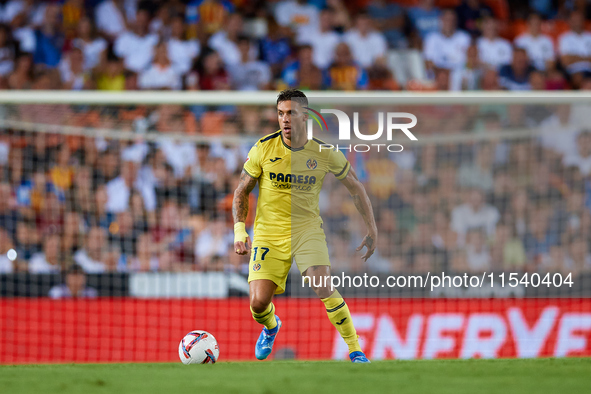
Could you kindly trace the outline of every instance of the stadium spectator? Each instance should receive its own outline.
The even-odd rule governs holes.
[[[309,45],[304,45],[299,47],[298,52],[298,59],[287,65],[282,72],[281,78],[282,82],[288,87],[299,87],[302,89],[316,90],[322,87],[323,76],[322,72],[313,62],[313,48]]]
[[[19,220],[19,216],[18,212],[12,205],[13,199],[11,187],[9,183],[2,182],[4,183],[0,183],[0,227],[8,232],[8,236],[13,239],[16,234],[16,230],[17,224]]]
[[[577,155],[577,136],[580,132],[583,124],[576,125],[571,122],[571,113],[570,106],[566,105],[564,106],[558,106],[554,112],[540,124],[540,135],[539,139],[541,146],[549,151],[553,151],[563,157],[573,157]]]
[[[458,234],[458,245],[462,247],[465,243],[467,231],[474,228],[480,228],[484,229],[488,237],[492,237],[495,231],[495,227],[500,217],[498,210],[494,207],[485,203],[484,196],[481,190],[473,189],[465,192],[465,203],[455,207],[451,213],[451,229]]]
[[[541,27],[542,21],[540,15],[533,13],[528,16],[527,26],[528,30],[515,39],[515,46],[526,50],[528,57],[536,68],[539,70],[552,70],[555,66],[555,60],[554,45],[550,37],[541,33]]]
[[[315,66],[322,70],[328,67],[333,62],[335,49],[338,44],[341,40],[341,36],[333,30],[333,25],[334,15],[333,11],[329,9],[321,10],[320,16],[319,29],[310,40],[306,44],[311,46],[313,49],[313,61]]]
[[[342,34],[351,28],[351,16],[348,8],[343,0],[326,0],[326,7],[333,12],[333,27],[337,33]]]
[[[123,257],[128,258],[136,254],[136,242],[138,235],[135,231],[134,227],[133,216],[129,211],[124,211],[117,214],[116,218],[110,225],[108,231],[108,242],[110,246],[117,249],[117,250]]]
[[[407,10],[407,14],[410,20],[412,26],[422,40],[425,40],[428,35],[432,33],[436,33],[440,31],[441,21],[441,10],[434,6],[435,0],[420,0],[417,6],[412,7]]]
[[[199,0],[190,0],[187,4],[185,11],[186,15],[186,22],[190,25],[191,35],[193,37],[200,33],[209,34],[215,33],[222,28],[227,21],[228,16],[235,11],[235,7],[232,1],[226,0],[207,1]]]
[[[544,73],[534,69],[530,74],[529,77],[529,83],[531,90],[546,90],[547,86],[545,74]]]
[[[21,150],[15,149],[11,149],[11,152],[18,153],[17,157],[12,158],[16,161],[22,162],[23,158],[24,158],[31,163],[33,168],[38,171],[48,171],[50,166],[51,152],[52,147],[49,143],[48,135],[39,133],[32,137],[28,144]],[[29,112],[23,112],[21,116],[29,116]],[[16,164],[15,162],[8,162],[11,167]],[[21,181],[25,178],[21,178]]]
[[[390,48],[405,48],[407,45],[407,41],[403,33],[405,20],[404,17],[404,12],[401,6],[395,3],[382,0],[372,0],[367,7],[366,11],[378,30],[384,35]]]
[[[34,223],[35,222],[22,220],[17,223],[15,242],[14,245],[15,250],[20,261],[25,262],[29,261],[34,254],[41,250],[39,243],[39,233]]]
[[[492,191],[494,183],[493,176],[494,151],[492,145],[485,143],[477,146],[475,150],[475,155],[473,162],[462,164],[458,171],[458,185],[465,188],[476,188],[481,190],[486,193]]]
[[[20,185],[24,177],[23,153],[23,149],[15,147],[9,151],[8,170],[8,175],[7,177],[13,191]]]
[[[99,226],[102,228],[107,229],[116,216],[107,210],[108,193],[105,185],[101,185],[96,190],[94,194],[94,203],[91,209],[82,213],[86,226]]]
[[[479,56],[479,49],[474,45],[470,45],[466,51],[466,63],[461,68],[457,68],[451,71],[450,75],[449,90],[454,91],[466,91],[478,90],[480,86],[483,73]]]
[[[154,57],[151,65],[139,74],[138,85],[141,89],[162,90],[179,90],[182,86],[181,74],[172,64],[168,56],[169,51],[166,43],[162,42],[154,47]]]
[[[78,25],[85,16],[86,12],[85,7],[85,0],[65,0],[62,7],[63,21],[63,29],[67,40],[71,40],[75,36],[78,29]]]
[[[181,178],[186,175],[190,167],[196,164],[197,158],[196,150],[194,144],[187,141],[183,142],[174,140],[167,138],[159,142],[158,145],[159,150],[163,153],[167,163],[172,167],[175,178]]]
[[[354,62],[349,46],[342,41],[335,50],[335,60],[331,66],[324,72],[323,85],[329,89],[338,90],[362,90],[367,88],[368,84],[368,79],[367,74],[364,69]]]
[[[98,36],[95,26],[90,18],[85,17],[80,20],[77,26],[77,35],[72,41],[72,47],[82,50],[84,57],[84,70],[88,71],[92,70],[101,63],[105,61],[106,51],[108,45],[106,40]]]
[[[65,279],[63,284],[52,287],[49,292],[48,296],[53,299],[76,298],[94,298],[98,296],[98,292],[93,288],[86,285],[87,280],[86,275],[82,267],[77,264],[72,264],[67,270],[65,274]]]
[[[428,34],[425,39],[423,52],[426,63],[427,70],[433,73],[439,68],[449,70],[460,67],[464,64],[466,56],[466,51],[470,43],[470,36],[466,33],[456,29],[456,14],[451,10],[445,10],[441,16],[441,28],[439,32],[433,32]]]
[[[551,208],[543,206],[538,206],[534,214],[529,216],[527,226],[527,231],[524,237],[524,245],[528,259],[529,270],[535,270],[537,266],[541,263],[543,257],[549,255],[550,248],[561,243],[557,231],[551,227]]]
[[[587,130],[577,135],[577,153],[572,155],[565,155],[563,158],[563,165],[566,167],[570,166],[574,166],[578,168],[580,172],[583,176],[588,176],[591,172],[591,131]]]
[[[56,189],[67,190],[71,188],[74,178],[74,170],[70,163],[71,155],[70,149],[67,144],[63,144],[60,148],[57,154],[57,159],[55,164],[50,171],[50,180]]]
[[[504,223],[497,224],[492,247],[491,254],[495,268],[499,268],[509,272],[520,272],[524,271],[526,260],[525,250],[522,242],[515,234],[512,228],[508,225]]]
[[[60,272],[62,267],[61,265],[62,261],[61,256],[61,240],[59,234],[46,234],[43,240],[43,247],[42,251],[32,255],[28,265],[29,272],[34,274],[51,273],[56,273]]]
[[[355,28],[348,31],[343,38],[344,42],[348,44],[355,62],[364,68],[370,67],[374,62],[376,58],[385,56],[387,48],[387,42],[382,33],[373,29],[371,18],[365,13],[359,13],[356,17],[355,24]]]
[[[478,55],[481,62],[494,68],[497,69],[504,65],[510,64],[512,59],[512,47],[508,41],[498,36],[497,27],[497,21],[491,17],[487,17],[482,20],[482,36],[477,40],[478,50]]]
[[[102,273],[107,271],[107,260],[108,256],[107,245],[107,238],[105,229],[95,226],[89,229],[84,242],[84,248],[78,250],[73,257],[74,261],[87,273]]]
[[[207,44],[218,53],[226,67],[237,64],[241,62],[241,54],[238,45],[238,39],[243,35],[243,17],[239,14],[233,14],[228,17],[227,21],[225,24],[225,28],[212,35]],[[249,55],[251,59],[256,58],[256,48],[253,46],[249,51]]]
[[[130,202],[130,210],[132,217],[134,230],[139,234],[148,231],[154,227],[156,217],[154,212],[148,212],[145,210],[144,203],[142,196],[135,191],[131,193]]]
[[[14,39],[19,45],[19,51],[27,53],[34,53],[36,45],[35,33],[33,28],[28,24],[24,14],[20,14],[15,17],[10,25],[12,28],[12,35]]]
[[[274,15],[276,21],[282,26],[289,26],[294,30],[296,43],[301,44],[309,42],[314,39],[315,32],[318,31],[319,21],[319,10],[314,5],[308,4],[306,0],[282,0],[275,6]]]
[[[514,49],[512,64],[501,67],[499,73],[499,85],[506,90],[531,90],[531,87],[529,78],[534,69],[529,63],[525,49],[519,48]]]
[[[262,90],[268,90],[270,86],[272,76],[271,71],[267,63],[257,60],[250,60],[250,55],[251,43],[249,39],[245,37],[240,37],[237,42],[241,57],[240,62],[229,66],[228,69],[231,79],[231,83],[234,90],[245,90],[249,91]]]
[[[488,246],[486,242],[486,236],[484,231],[479,228],[474,229],[470,229],[466,236],[466,257],[468,272],[475,273],[486,271],[490,271],[492,264],[492,257]]]
[[[557,184],[555,176],[550,170],[550,166],[546,163],[539,163],[534,171],[531,185],[528,189],[529,200],[537,204],[549,205],[554,201],[560,201],[562,198],[562,194],[556,186]]]
[[[481,80],[480,88],[484,91],[493,91],[500,90],[498,74],[495,70],[489,69],[484,70]]]
[[[174,199],[168,199],[162,203],[158,225],[152,230],[152,238],[160,252],[159,257],[159,266],[166,270],[183,271],[189,271],[195,269],[194,239],[195,235],[188,224],[188,207],[184,206],[179,206]]]
[[[77,48],[73,48],[63,56],[59,64],[59,68],[62,86],[63,89],[72,90],[81,90],[88,87],[90,82],[90,75],[84,70],[84,60],[82,51]]]
[[[83,224],[80,214],[75,211],[67,211],[64,215],[63,233],[61,237],[61,252],[63,256],[70,256],[82,246],[81,231]]]
[[[123,59],[125,68],[136,73],[143,71],[148,68],[153,57],[154,53],[154,48],[158,43],[158,35],[149,33],[148,26],[150,17],[147,10],[140,9],[137,13],[136,19],[132,29],[124,32],[118,36],[114,43],[113,50],[116,56]]]
[[[144,200],[146,210],[153,211],[156,207],[156,196],[154,187],[155,185],[149,181],[138,177],[138,165],[131,161],[123,161],[121,168],[121,174],[117,177],[106,184],[106,189],[108,198],[106,204],[107,211],[113,213],[119,213],[128,209],[129,205],[129,198],[132,189],[136,189],[142,196]]]
[[[93,167],[94,171],[92,177],[94,183],[92,187],[96,188],[105,184],[118,176],[118,169],[120,165],[120,158],[115,146],[111,145],[111,147],[103,150],[100,155],[96,166]],[[113,115],[103,116],[103,125],[108,127],[113,125],[115,123],[110,123]]]
[[[591,33],[584,31],[584,25],[585,21],[584,16],[580,11],[574,11],[570,14],[569,21],[570,31],[564,33],[559,37],[558,51],[560,55],[560,61],[562,65],[567,71],[571,77],[573,85],[578,88],[581,84],[584,77],[591,74]]]
[[[425,221],[419,221],[409,237],[409,247],[405,252],[411,270],[415,273],[424,273],[435,270],[445,269],[447,256],[436,248],[433,244],[432,233],[432,223],[429,219]],[[426,255],[430,259],[425,259]]]
[[[144,233],[138,236],[137,241],[136,253],[131,258],[129,261],[129,272],[151,272],[158,271],[159,267],[159,260],[157,256],[154,252],[156,248],[153,243],[151,235],[147,233]]]
[[[450,251],[455,249],[457,244],[457,234],[452,231],[449,231],[449,218],[446,210],[437,210],[434,217],[433,226],[432,244],[440,251],[447,253]]]
[[[55,191],[47,181],[46,173],[40,169],[30,175],[28,179],[24,179],[16,191],[16,199],[18,206],[27,211],[40,212],[43,206],[49,191]]]
[[[14,65],[16,54],[16,46],[12,37],[11,31],[9,27],[5,25],[0,25],[0,77],[4,78],[8,76],[14,69]]]
[[[52,68],[57,66],[61,59],[61,52],[64,45],[65,36],[60,29],[60,22],[61,12],[60,7],[56,4],[49,4],[45,9],[45,14],[42,25],[35,31],[35,36],[36,48],[33,55],[34,63],[46,66]]]
[[[545,76],[545,90],[565,90],[570,89],[565,77],[561,70],[555,68],[550,70],[546,71],[545,75],[541,74]],[[587,79],[584,79],[581,83],[580,89],[584,90]]]
[[[585,200],[586,198],[582,191],[576,190],[572,190],[564,203],[557,207],[553,216],[563,241],[567,238],[577,235],[587,236],[591,234],[591,213],[585,204]],[[561,200],[553,200],[557,201]]]
[[[565,257],[563,269],[567,272],[572,273],[574,277],[584,273],[591,272],[591,255],[589,251],[589,247],[588,240],[582,236],[575,235],[569,239],[566,245],[567,253]]]
[[[273,76],[276,77],[280,76],[281,72],[286,61],[292,54],[290,31],[289,27],[281,26],[272,18],[266,19],[268,32],[267,35],[261,38],[259,44],[259,51],[261,60],[267,63],[271,68]]]
[[[9,258],[9,251],[14,251],[14,248],[12,239],[8,232],[3,228],[0,227],[0,274],[5,274],[14,272],[15,268],[14,259],[19,256],[14,256],[14,255]]]
[[[135,22],[137,10],[136,7],[136,2],[121,0],[104,0],[95,8],[95,17],[96,25],[100,31],[104,34],[111,40],[113,40],[122,34]]]
[[[5,3],[4,9],[3,18],[6,23],[12,23],[17,16],[22,15],[30,22],[30,24],[36,27],[41,25],[44,17],[47,4],[45,3],[33,1],[11,0]]]
[[[231,232],[229,232],[224,219],[220,217],[211,222],[197,237],[196,242],[194,246],[195,254],[201,267],[206,270],[214,262],[213,260],[215,256],[225,256],[228,250],[228,246],[233,241]]]
[[[167,42],[168,56],[172,64],[173,69],[179,74],[182,75],[186,74],[191,68],[194,60],[200,53],[200,43],[197,39],[185,40],[186,31],[183,19],[181,16],[176,16],[171,19],[170,38]]]
[[[374,63],[367,71],[369,81],[368,90],[399,90],[400,86],[396,82],[392,73],[388,67],[387,62],[385,57],[380,57],[375,59]]]
[[[171,19],[174,12],[172,4],[168,3],[164,3],[162,4],[158,4],[154,6],[155,10],[151,9],[152,11],[152,17],[149,24],[149,31],[159,36],[161,40],[169,40],[171,33]]]
[[[480,0],[462,0],[461,4],[456,7],[455,11],[458,17],[458,27],[474,36],[480,35],[482,27],[483,19],[493,17],[493,13],[491,8]]]
[[[126,74],[125,76],[123,61],[114,56],[108,56],[108,57],[104,66],[97,67],[96,74],[96,87],[98,90],[119,91],[125,90],[126,84]]]
[[[149,152],[149,147],[147,143],[138,139],[137,141],[133,142],[129,141],[122,144],[127,146],[121,146],[121,159],[125,161],[131,161],[136,163],[141,164]],[[165,131],[164,129],[160,131]]]
[[[200,90],[230,90],[230,78],[218,53],[214,51],[209,52],[204,54],[197,65],[197,73],[193,75]]]

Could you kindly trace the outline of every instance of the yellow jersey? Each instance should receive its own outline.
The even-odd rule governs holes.
[[[252,177],[259,180],[259,194],[254,229],[255,239],[277,240],[291,238],[292,232],[299,232],[322,224],[319,209],[319,196],[326,173],[333,173],[339,181],[346,177],[350,169],[350,164],[341,151],[320,147],[323,142],[317,139],[310,140],[301,148],[293,149],[286,145],[283,140],[281,131],[262,137],[251,149],[243,169]]]

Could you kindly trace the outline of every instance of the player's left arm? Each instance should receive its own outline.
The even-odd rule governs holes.
[[[360,251],[363,247],[367,248],[366,254],[361,257],[366,261],[374,252],[376,248],[378,232],[372,207],[371,202],[363,185],[359,180],[353,168],[351,167],[346,177],[341,180],[352,196],[355,206],[363,218],[368,230],[367,234],[361,244],[356,250]]]

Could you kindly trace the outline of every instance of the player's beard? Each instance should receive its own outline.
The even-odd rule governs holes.
[[[291,129],[289,140],[290,138],[292,148],[299,148],[305,145],[307,141],[306,137],[306,133],[305,122],[300,125],[292,124]]]

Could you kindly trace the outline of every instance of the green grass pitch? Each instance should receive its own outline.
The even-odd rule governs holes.
[[[569,359],[485,360],[381,361],[363,365],[332,361],[318,362],[291,361],[251,362],[221,362],[214,365],[195,365],[185,366],[180,363],[146,364],[85,364],[0,366],[0,392],[9,394],[123,393],[127,394],[228,393],[297,393],[307,394],[318,393],[448,393],[452,394],[471,393],[517,393],[522,394],[537,393],[589,393],[591,389],[591,358],[573,358]]]

